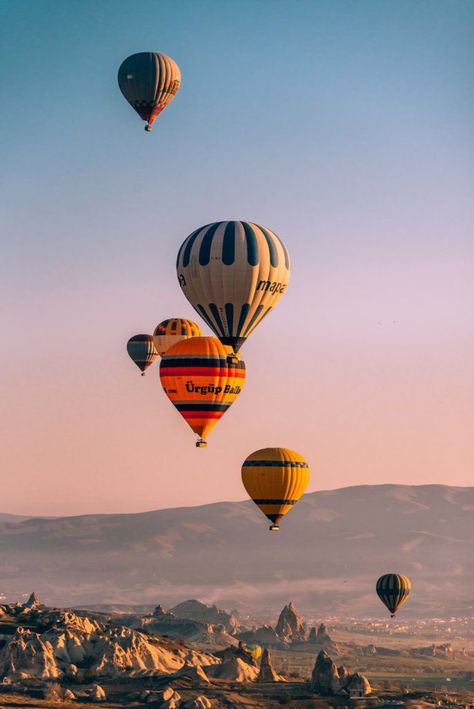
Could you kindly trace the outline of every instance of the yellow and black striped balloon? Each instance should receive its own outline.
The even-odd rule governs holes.
[[[122,62],[118,72],[118,81],[120,89],[125,98],[131,105],[143,120],[148,121],[145,129],[149,132],[154,121],[159,114],[173,99],[179,89],[181,81],[181,76],[179,68],[175,61],[170,57],[157,52],[141,52],[130,56]]]
[[[253,643],[245,643],[244,646],[245,650],[247,650],[253,658],[255,660],[259,660],[262,655],[263,650],[261,646],[257,644]]]
[[[151,335],[143,334],[139,334],[130,338],[127,344],[127,351],[130,357],[142,372],[142,377],[144,374],[146,369],[153,364],[158,355],[154,345],[153,338]]]
[[[408,577],[404,575],[392,573],[382,575],[377,581],[376,586],[376,593],[389,611],[392,618],[402,604],[407,600],[411,589],[411,583]]]
[[[201,333],[199,326],[191,320],[180,318],[172,318],[162,321],[155,329],[153,335],[153,340],[157,351],[160,356],[164,355],[170,347],[184,339],[195,337],[199,337]]]
[[[194,231],[183,243],[177,256],[177,270],[178,280],[185,296],[223,344],[231,346],[236,353],[253,330],[272,310],[286,291],[290,274],[290,260],[287,250],[277,235],[265,227],[245,221],[224,221],[210,224]]]
[[[302,455],[292,450],[285,448],[267,448],[256,451],[247,457],[242,466],[242,481],[247,492],[254,502],[272,523],[269,530],[274,531],[279,529],[279,523],[282,517],[290,511],[303,494],[309,482],[310,473],[308,464]]]

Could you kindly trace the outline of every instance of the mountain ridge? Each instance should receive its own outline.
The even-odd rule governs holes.
[[[364,485],[307,493],[284,520],[279,534],[269,534],[267,521],[251,501],[229,501],[135,513],[95,514],[48,518],[31,518],[19,523],[0,522],[1,592],[15,597],[33,587],[52,604],[128,603],[173,605],[191,597],[244,609],[254,606],[275,609],[292,598],[300,606],[325,615],[343,613],[381,615],[374,601],[373,587],[379,574],[396,570],[411,576],[414,586],[413,597],[406,606],[406,613],[471,613],[473,606],[469,591],[474,581],[474,488],[433,484],[412,486],[386,483],[379,485]]]
[[[108,517],[121,516],[132,516],[143,515],[170,510],[174,511],[210,507],[217,505],[234,504],[245,504],[250,503],[248,499],[230,500],[224,500],[194,505],[186,505],[171,507],[156,508],[134,512],[108,512],[84,513],[71,515],[19,514],[0,512],[0,523],[4,521],[9,522],[11,517],[13,521],[27,521],[37,519],[48,520],[75,519],[85,517],[108,516]],[[411,485],[399,483],[384,483],[370,484],[363,484],[324,489],[314,491],[304,494],[301,499],[314,495],[330,494],[346,490],[354,490],[368,488],[404,488],[408,489],[427,488],[443,488],[455,490],[473,490],[474,486],[457,486],[440,483],[424,483]]]

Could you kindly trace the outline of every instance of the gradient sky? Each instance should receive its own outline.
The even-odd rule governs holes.
[[[245,497],[240,478],[240,462],[256,448],[279,445],[302,451],[312,466],[311,491],[369,482],[473,484],[474,391],[473,260],[473,127],[474,3],[469,0],[224,0],[67,0],[4,0],[0,7],[2,82],[2,284],[1,413],[2,512],[57,515],[93,512],[127,512]],[[169,316],[197,317],[175,281],[175,256],[184,238],[201,224],[224,219],[254,220],[271,228],[286,242],[294,268],[287,294],[242,350],[248,369],[246,389],[211,434],[206,451],[194,448],[194,435],[162,393],[156,366],[143,380],[125,352],[125,342],[134,333],[152,331],[156,323]],[[171,106],[159,117],[151,136],[120,94],[116,80],[118,65],[131,53],[153,50],[170,54],[182,68],[182,88]]]

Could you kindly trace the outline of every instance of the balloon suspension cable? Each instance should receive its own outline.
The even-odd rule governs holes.
[[[195,445],[199,448],[203,448],[207,447],[207,441],[206,441],[202,438],[198,440]]]
[[[272,524],[269,528],[270,531],[279,531],[280,529],[280,527],[276,524]]]

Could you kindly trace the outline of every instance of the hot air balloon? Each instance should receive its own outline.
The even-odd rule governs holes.
[[[179,341],[169,349],[163,357],[160,364],[160,377],[163,388],[168,397],[196,434],[200,437],[196,444],[197,447],[205,447],[207,443],[206,438],[211,430],[239,395],[245,381],[245,365],[243,361],[229,362],[227,349],[215,337],[195,337]]]
[[[127,351],[129,355],[142,372],[142,376],[144,376],[146,370],[156,359],[158,355],[153,342],[153,338],[151,335],[139,334],[130,338],[127,344]]]
[[[173,59],[163,54],[156,52],[141,52],[130,56],[122,62],[118,72],[118,84],[123,95],[143,120],[148,121],[145,130],[149,132],[152,130],[152,125],[159,114],[173,99],[180,87],[181,77],[179,67]]]
[[[261,656],[263,651],[261,646],[257,644],[253,643],[247,643],[245,644],[244,645],[244,649],[250,653],[254,660],[258,660]]]
[[[157,352],[162,357],[168,349],[173,345],[182,340],[193,337],[199,337],[201,333],[199,326],[191,320],[179,318],[173,318],[162,321],[155,329],[153,335],[153,339]]]
[[[377,594],[389,611],[393,618],[398,609],[408,598],[411,588],[411,583],[408,577],[400,574],[392,573],[380,576],[376,584],[376,590]]]
[[[247,457],[242,467],[242,481],[247,492],[254,502],[272,523],[269,530],[274,531],[279,530],[279,523],[282,517],[289,512],[304,492],[309,482],[309,467],[302,455],[289,449],[283,448],[266,448],[256,451]]]
[[[250,334],[261,321],[276,305],[286,290],[290,274],[290,260],[285,247],[276,234],[264,227],[253,223],[240,221],[224,221],[210,224],[194,231],[183,243],[177,256],[177,270],[178,280],[185,296],[218,337],[223,344],[230,345],[236,353]]]

